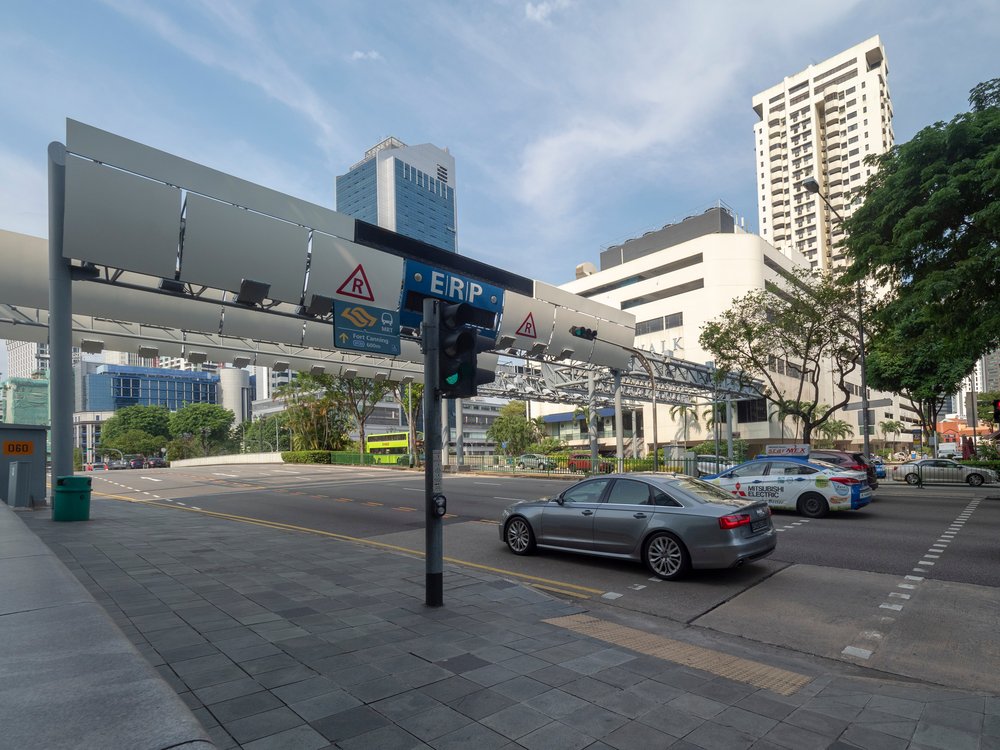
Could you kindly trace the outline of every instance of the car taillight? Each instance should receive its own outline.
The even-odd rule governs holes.
[[[719,523],[721,529],[731,529],[750,524],[751,520],[749,513],[738,513],[719,517]]]
[[[852,465],[845,468],[856,471],[867,472],[867,467],[864,465]]]
[[[830,480],[837,483],[847,485],[851,485],[860,484],[862,481],[851,477],[841,477],[835,476],[830,478]]]

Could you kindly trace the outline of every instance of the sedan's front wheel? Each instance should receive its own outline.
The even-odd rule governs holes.
[[[920,482],[918,474],[914,473],[908,473],[905,477],[906,483],[910,485],[916,485]]]
[[[523,517],[515,517],[508,522],[505,533],[505,539],[508,546],[513,553],[519,555],[527,555],[534,552],[536,543],[530,524]]]
[[[654,535],[647,540],[643,550],[643,560],[648,569],[655,575],[665,580],[672,580],[682,577],[690,568],[690,557],[682,542],[672,534],[662,532]]]
[[[966,480],[970,486],[976,487],[981,485],[985,482],[982,476],[978,474],[970,474]]]

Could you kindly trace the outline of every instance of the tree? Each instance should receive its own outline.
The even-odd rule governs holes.
[[[497,417],[487,430],[487,437],[497,445],[505,455],[515,456],[524,453],[534,440],[534,429],[532,423],[526,418],[526,404],[521,401],[512,401],[501,408]]]
[[[831,418],[821,425],[816,428],[816,432],[822,436],[825,447],[832,447],[835,441],[853,436],[854,430],[852,426],[844,420]]]
[[[906,337],[899,326],[883,326],[877,335],[871,339],[872,348],[867,357],[868,384],[877,389],[889,391],[905,396],[920,417],[922,432],[928,439],[935,431],[936,416],[948,395],[957,391],[960,383],[974,367],[974,361],[967,352],[957,350],[954,338],[921,335],[917,344]]]
[[[913,352],[938,339],[950,342],[950,349],[973,361],[1000,344],[1000,227],[1000,78],[975,86],[970,97],[972,111],[957,115],[948,123],[938,122],[923,129],[908,141],[871,160],[876,169],[860,194],[864,202],[844,224],[849,235],[844,247],[852,261],[846,276],[850,281],[869,280],[887,291],[876,310],[876,323],[884,330],[897,331]]]
[[[424,385],[412,382],[408,384],[397,384],[396,389],[397,399],[407,415],[407,421],[409,432],[409,444],[414,454],[416,462],[419,466],[420,458],[416,454],[416,448],[417,418],[422,408],[422,401],[424,393]]]
[[[989,391],[977,394],[977,419],[980,424],[985,423],[993,425],[994,430],[1000,428],[994,421],[993,403],[1000,398],[1000,391]]]
[[[99,454],[104,455],[112,451],[118,451],[124,454],[140,454],[144,456],[159,454],[161,449],[167,444],[168,438],[161,435],[152,435],[142,430],[136,429],[130,429],[124,432],[116,432],[109,438],[102,434],[97,450]]]
[[[893,448],[895,448],[898,437],[905,429],[905,424],[898,420],[883,420],[878,425],[878,429],[883,433],[883,442],[887,443],[886,437],[891,434],[894,438],[893,443]]]
[[[359,434],[359,453],[363,454],[365,450],[366,434],[365,422],[373,412],[377,404],[389,393],[394,389],[393,384],[387,381],[380,381],[370,378],[357,377],[353,378],[336,378],[336,388],[343,396],[343,402],[348,412],[353,418]]]
[[[677,437],[683,436],[685,447],[689,439],[689,426],[692,426],[700,432],[700,414],[695,404],[672,404],[669,409],[669,413],[671,418],[681,423],[678,427]]]
[[[312,375],[300,373],[290,382],[279,387],[278,396],[285,401],[287,423],[292,433],[292,450],[342,450],[349,444],[350,417],[344,396],[336,387],[335,379],[328,375]]]
[[[150,436],[162,436],[165,444],[170,435],[170,412],[165,406],[153,405],[136,405],[121,408],[109,419],[102,425],[101,434],[102,443],[110,444],[118,439],[121,434],[135,431],[144,433]],[[141,451],[121,449],[125,452],[132,453]]]
[[[213,446],[219,447],[228,442],[232,425],[235,419],[234,413],[230,410],[218,405],[206,403],[191,403],[170,414],[170,430],[175,439],[188,435],[200,443],[202,455],[209,456]]]
[[[851,394],[846,378],[857,369],[859,356],[857,322],[843,313],[857,308],[853,290],[818,272],[800,270],[791,275],[783,287],[770,284],[733,301],[731,307],[718,318],[705,324],[699,338],[702,347],[712,353],[719,374],[732,376],[787,415],[798,418],[802,422],[804,442],[809,443],[813,431],[849,402]],[[843,396],[831,406],[820,405],[821,390],[831,377],[835,388]],[[778,372],[792,379],[794,385],[787,387]]]
[[[241,425],[234,428],[233,438],[241,442],[246,452],[260,452],[266,449],[276,451],[291,450],[291,437],[288,424],[289,422],[287,412],[282,411],[274,414],[259,417],[251,422],[245,422]]]

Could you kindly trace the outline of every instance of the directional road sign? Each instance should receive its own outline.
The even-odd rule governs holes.
[[[400,327],[399,316],[396,311],[336,300],[334,306],[334,346],[343,349],[396,356],[400,354]]]
[[[892,405],[892,399],[884,398],[885,399],[869,400],[868,405],[869,409],[883,407]],[[862,402],[856,402],[858,403],[848,404],[843,407],[844,411],[853,410],[859,410],[863,408]]]

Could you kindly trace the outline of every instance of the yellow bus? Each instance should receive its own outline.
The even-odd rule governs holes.
[[[416,432],[416,444],[411,452],[409,444],[409,431],[404,431],[367,435],[366,440],[365,452],[371,455],[373,463],[386,464],[409,463],[409,453],[420,454],[423,450],[423,437],[421,432]]]

